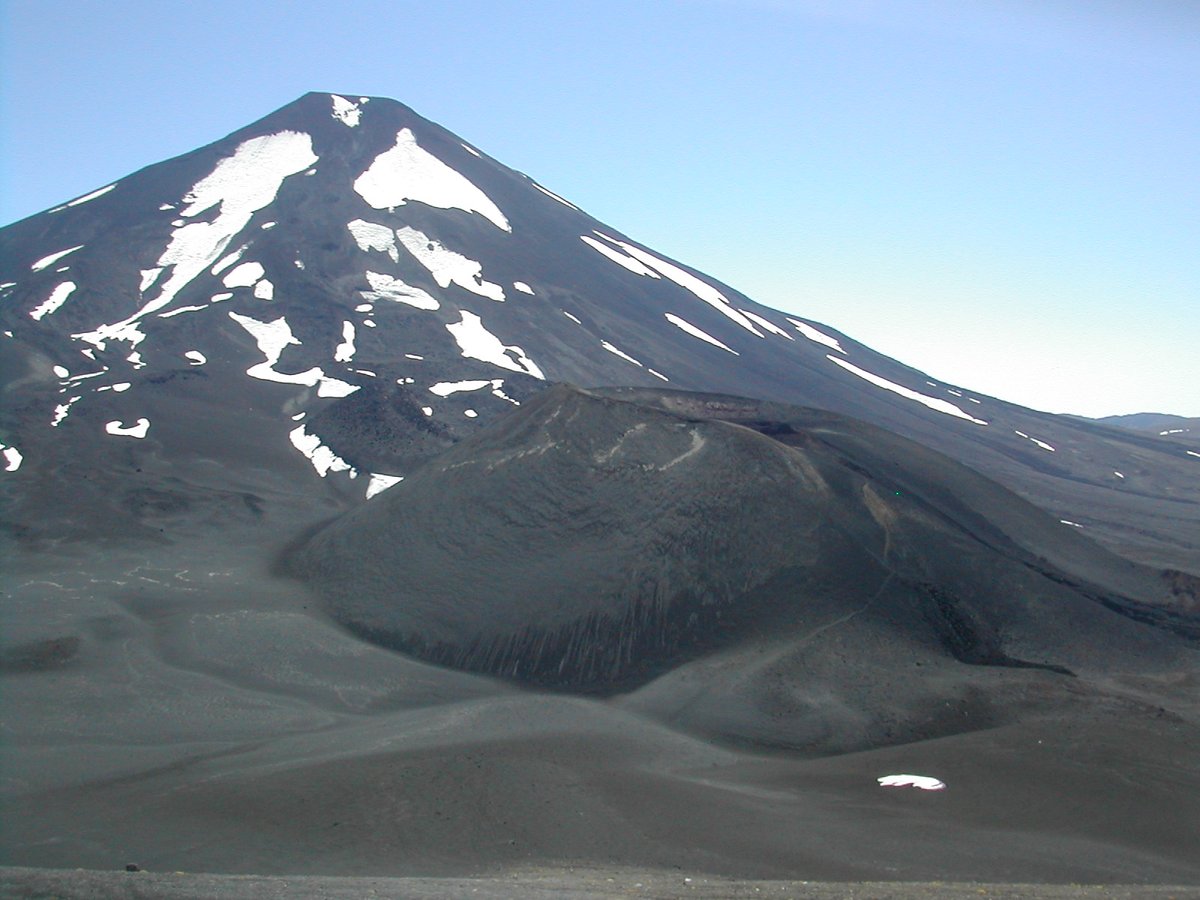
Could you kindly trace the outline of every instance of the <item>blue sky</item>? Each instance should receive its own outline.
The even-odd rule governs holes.
[[[16,220],[218,138],[311,90],[393,96],[633,237],[736,287],[762,303],[823,322],[936,377],[1036,408],[1094,416],[1152,410],[1200,416],[1200,4],[1184,0],[973,0],[640,0],[307,2],[8,0],[0,8],[0,224]]]

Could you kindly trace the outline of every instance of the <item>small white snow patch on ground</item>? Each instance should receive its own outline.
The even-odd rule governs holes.
[[[82,248],[85,245],[76,245],[76,246],[53,253],[38,260],[31,265],[31,271],[37,272],[49,267],[62,258]]]
[[[580,239],[602,255],[637,275],[655,278],[661,278],[659,274],[632,257],[618,251],[587,235],[581,235]]]
[[[601,346],[606,350],[640,367],[644,367],[641,362],[625,353],[607,341],[601,341]]]
[[[471,154],[479,158],[482,158],[481,153],[474,148],[464,143],[460,143],[460,145]]]
[[[140,271],[141,278],[139,286],[139,292],[144,292],[154,285],[163,270],[163,267],[156,267]]]
[[[114,183],[82,196],[62,205],[49,210],[49,212],[57,212],[70,207],[74,207],[90,201],[102,196],[117,187],[118,183]]]
[[[190,350],[183,353],[184,357],[188,359],[193,366],[200,365],[204,365],[207,361],[206,355],[197,350]]]
[[[342,331],[343,339],[341,343],[335,348],[334,362],[347,363],[351,362],[356,351],[355,342],[355,327],[353,323],[349,321],[343,321],[343,327]]]
[[[433,408],[426,406],[421,408],[424,415],[428,417],[433,415]]]
[[[300,421],[306,417],[306,412],[301,412],[291,416],[292,421]]]
[[[297,269],[301,270],[305,270],[305,265],[303,261],[299,259],[294,259],[293,264]]]
[[[165,211],[172,210],[176,207],[172,204],[168,203],[163,203],[158,207],[159,211]]]
[[[666,376],[651,368],[648,368],[647,371],[652,375],[666,382],[669,382],[669,378]]]
[[[361,251],[366,252],[376,251],[385,252],[395,262],[399,261],[398,249],[396,245],[394,233],[390,227],[357,219],[347,224],[347,228]]]
[[[3,459],[5,464],[4,471],[9,472],[14,472],[19,469],[23,461],[23,456],[17,448],[0,442],[0,455]]]
[[[216,303],[225,301],[232,298],[233,294],[230,292],[222,292],[212,296],[210,299],[210,303]]]
[[[971,397],[966,398],[971,402],[978,404],[981,404],[981,400]]]
[[[142,358],[140,352],[134,351],[126,357],[127,361],[131,363],[135,369],[139,369],[145,366],[146,364]]]
[[[396,231],[396,235],[400,242],[430,273],[438,285],[445,289],[452,283],[481,296],[500,302],[506,300],[503,288],[498,284],[486,281],[482,277],[482,267],[480,263],[447,248],[418,230],[406,226]]]
[[[263,266],[259,263],[251,261],[239,264],[226,275],[223,280],[224,286],[228,288],[249,287],[254,285],[265,273]]]
[[[188,205],[181,211],[181,221],[194,218],[214,208],[219,211],[210,221],[192,221],[177,227],[155,265],[163,267],[172,266],[171,273],[157,295],[128,317],[73,336],[103,350],[108,340],[128,341],[134,346],[146,336],[135,327],[139,320],[168,306],[179,292],[219,259],[232,241],[249,223],[254,213],[272,203],[286,178],[317,162],[310,135],[288,131],[252,138],[240,144],[231,156],[221,159],[212,172],[196,183],[182,200]]]
[[[372,328],[376,328],[376,323],[372,320],[368,319],[362,323],[365,327]]]
[[[477,417],[478,413],[473,409],[467,409],[464,411],[464,415],[469,418],[473,418]]]
[[[512,371],[523,372],[544,381],[544,375],[538,366],[525,355],[525,351],[517,345],[507,346],[484,327],[479,315],[463,310],[461,322],[444,325],[458,344],[462,357],[478,359]]]
[[[242,255],[248,248],[250,244],[243,244],[234,251],[226,255],[216,262],[209,271],[214,276],[219,275],[239,260]]]
[[[575,316],[569,312],[563,311],[563,314],[572,321],[578,325],[582,325],[582,322]]]
[[[827,354],[827,359],[878,387],[894,392],[906,398],[920,403],[935,411],[966,420],[978,425],[987,426],[987,422],[973,417],[947,401],[927,396],[897,384],[853,365],[847,361]]]
[[[56,365],[51,369],[57,377],[64,380],[70,376],[70,371],[65,367],[60,365]]]
[[[331,95],[332,105],[332,117],[340,121],[348,127],[355,127],[359,124],[362,112],[358,104],[338,95]]]
[[[258,299],[269,301],[273,300],[274,296],[274,285],[270,280],[263,278],[254,285],[253,295]]]
[[[63,305],[77,286],[73,281],[66,281],[56,286],[46,300],[28,313],[36,321],[40,321],[44,316],[54,313]]]
[[[106,423],[105,429],[108,434],[118,436],[124,436],[142,439],[146,437],[150,426],[150,421],[144,417],[138,419],[134,425],[130,426],[126,426],[119,420],[114,420]]]
[[[1125,475],[1118,471],[1114,470],[1113,474],[1117,477],[1123,479],[1125,479]]]
[[[405,358],[413,360],[424,360],[424,357],[419,355],[408,353],[404,353]]]
[[[740,355],[719,340],[683,319],[671,313],[664,313],[665,317],[668,321],[688,334],[735,355]]]
[[[516,290],[531,295],[535,293],[534,291],[526,282],[516,281],[512,283]]]
[[[403,281],[390,275],[367,270],[364,275],[372,290],[359,293],[365,299],[376,301],[388,301],[402,303],[423,310],[437,310],[441,305],[432,295],[420,288],[409,285]]]
[[[748,310],[740,310],[741,313],[769,332],[785,338],[794,342],[794,338],[786,331],[763,317],[756,314]]]
[[[351,473],[351,477],[357,474],[349,464],[335,454],[328,446],[324,445],[318,435],[309,435],[306,431],[306,426],[302,425],[289,433],[289,438],[294,446],[305,456],[309,459],[319,476],[323,478],[327,476],[329,472],[346,471]]]
[[[927,776],[904,774],[899,774],[879,777],[877,781],[880,786],[889,787],[910,787],[930,791],[940,791],[946,788],[946,784],[935,778]]]
[[[531,182],[532,186],[544,194],[562,204],[579,212],[579,208],[562,197],[535,182]]]
[[[632,257],[684,288],[746,330],[759,337],[764,337],[748,318],[731,305],[730,301],[716,288],[694,275],[673,264],[629,243],[615,239],[597,231],[595,233],[605,240],[618,246]]]
[[[1047,443],[1036,438],[1031,437],[1030,440],[1036,445],[1042,449],[1046,450],[1050,452],[1056,452],[1055,448]]]
[[[1163,431],[1159,432],[1159,436],[1164,436],[1174,434],[1183,433],[1187,429],[1170,429]]]
[[[484,192],[455,170],[419,146],[411,130],[406,128],[398,132],[395,145],[377,157],[366,171],[355,180],[353,188],[370,205],[377,209],[391,209],[412,200],[443,209],[457,209],[482,215],[502,230],[511,232],[511,227],[503,214]]]
[[[964,396],[962,392],[954,389],[947,388],[947,392],[957,397],[961,398]]]
[[[486,380],[469,380],[471,381],[448,382],[439,382],[429,387],[430,392],[442,397],[446,397],[455,393],[476,391],[494,384],[502,384],[501,379],[494,382]]]
[[[264,223],[260,226],[261,230],[269,230],[273,228],[277,225],[277,222],[269,221]]]
[[[361,313],[371,313],[374,308],[373,304],[369,303],[364,303],[356,306],[354,311]]]
[[[159,313],[157,317],[165,319],[172,318],[176,316],[192,312],[202,311],[210,307],[207,305],[191,305],[176,308],[164,313]]]
[[[122,393],[130,389],[133,385],[129,382],[122,382],[111,385],[111,389],[117,393]]]
[[[1079,528],[1084,527],[1078,523],[1069,520],[1063,519],[1059,519],[1060,523],[1068,525],[1074,527]]]
[[[372,473],[369,480],[366,492],[366,499],[370,499],[374,496],[386,490],[403,480],[403,476],[399,476],[377,473]]]
[[[788,319],[803,336],[814,342],[827,346],[844,354],[846,352],[841,346],[839,340],[825,334],[814,327],[808,324],[792,318],[788,317]],[[932,385],[932,381],[926,383]]]
[[[1190,455],[1194,457],[1200,457],[1200,453],[1194,451],[1188,450],[1184,452],[1188,455]]]

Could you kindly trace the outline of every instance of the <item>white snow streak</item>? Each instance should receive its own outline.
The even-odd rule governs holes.
[[[562,197],[535,182],[531,182],[533,186],[544,194],[564,205],[574,210],[579,211],[579,208]]]
[[[77,286],[74,282],[68,281],[56,286],[46,300],[28,313],[30,317],[39,321],[46,315],[52,314],[63,305]]]
[[[62,205],[49,210],[49,212],[57,212],[67,208],[77,206],[95,199],[107,193],[115,188],[118,183],[113,183],[82,196]]]
[[[69,254],[81,249],[84,245],[79,245],[51,254],[40,259],[31,265],[31,271],[36,272],[43,270]]]
[[[238,265],[225,276],[222,283],[226,288],[251,287],[266,273],[263,267],[259,262],[246,262]]]
[[[444,247],[441,243],[410,227],[405,226],[395,232],[400,242],[430,273],[438,285],[445,288],[452,283],[478,295],[500,302],[504,301],[505,295],[501,285],[482,280],[482,264]]]
[[[748,310],[739,310],[746,316],[763,328],[769,332],[793,341],[795,340],[788,332],[763,317],[756,314]]]
[[[1069,520],[1063,519],[1059,519],[1060,523],[1068,525],[1074,527],[1079,528],[1084,527],[1078,523]]]
[[[493,384],[497,386],[503,383],[502,380],[491,381],[485,380],[469,380],[471,381],[448,382],[440,382],[433,385],[429,388],[430,392],[442,397],[446,397],[455,393],[476,391]]]
[[[715,287],[677,266],[629,243],[612,238],[599,232],[594,232],[601,237],[618,246],[631,256],[690,292],[745,329],[759,337],[763,336],[749,319],[731,305],[729,300]]]
[[[946,784],[935,778],[928,776],[901,774],[878,777],[877,781],[880,786],[889,787],[912,787],[929,791],[940,791],[946,788]]]
[[[523,372],[544,381],[544,375],[538,366],[526,356],[524,350],[518,346],[506,346],[484,327],[479,316],[464,309],[461,322],[448,324],[445,326],[457,343],[463,357],[477,359],[513,371]]]
[[[438,301],[424,290],[407,284],[401,280],[389,275],[368,270],[364,274],[373,291],[359,292],[364,299],[376,301],[389,301],[402,303],[424,310],[437,310],[440,305]]]
[[[516,290],[531,295],[535,293],[533,289],[525,282],[517,281],[512,283]]]
[[[140,271],[141,278],[139,286],[139,292],[143,293],[149,289],[157,280],[163,269],[161,266]]]
[[[395,146],[376,157],[370,166],[354,183],[353,188],[370,205],[377,209],[391,209],[412,200],[443,209],[453,208],[482,215],[502,230],[511,232],[511,227],[502,212],[481,190],[459,173],[420,147],[410,129],[398,131]]]
[[[628,255],[619,252],[588,235],[581,235],[580,239],[599,253],[637,275],[655,278],[660,278],[659,274]]]
[[[126,436],[144,440],[148,432],[150,425],[150,421],[144,417],[138,419],[134,425],[130,426],[126,426],[119,420],[114,420],[106,423],[105,429],[108,434],[118,436]]]
[[[210,174],[196,183],[183,199],[187,206],[179,213],[184,219],[193,218],[215,207],[220,210],[212,221],[195,221],[177,228],[156,264],[161,267],[172,266],[171,273],[158,295],[129,317],[74,336],[104,350],[107,340],[127,341],[135,346],[145,337],[136,326],[140,319],[169,305],[178,293],[198,275],[219,259],[235,236],[248,224],[254,213],[273,202],[284,180],[316,162],[310,135],[289,131],[249,139],[238,146],[233,155],[220,160]]]
[[[582,322],[578,318],[572,314],[564,310],[563,313],[565,316],[577,324],[582,326]]]
[[[792,323],[803,336],[814,342],[827,346],[844,354],[846,352],[841,346],[838,340],[830,336],[825,334],[814,327],[808,324],[792,318],[788,317],[788,321]]]
[[[664,313],[665,317],[668,321],[688,334],[735,355],[740,355],[722,342],[708,334],[702,330],[683,319],[671,313]]]
[[[986,421],[974,418],[949,402],[922,394],[887,380],[879,376],[857,367],[847,361],[827,354],[826,358],[870,383],[920,403],[936,411],[972,422],[978,425],[988,425]]]
[[[642,363],[619,349],[607,341],[601,341],[601,346],[606,350],[640,367],[644,367]]]
[[[198,350],[189,350],[183,354],[190,362],[192,366],[203,365],[207,362],[206,356]]]

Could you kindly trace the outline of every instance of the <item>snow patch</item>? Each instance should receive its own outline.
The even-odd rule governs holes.
[[[647,371],[652,375],[664,381],[665,382],[669,382],[669,378],[666,376],[651,368],[647,368]]]
[[[226,288],[250,287],[266,274],[263,266],[257,262],[246,262],[238,265],[225,276],[222,282]]]
[[[360,122],[362,111],[358,104],[338,95],[331,95],[332,105],[332,117],[340,121],[347,126],[352,128],[357,126]]]
[[[144,417],[138,419],[134,425],[130,426],[126,426],[119,420],[114,420],[106,423],[105,429],[108,434],[118,436],[125,436],[140,439],[144,439],[148,432],[150,425],[150,421]]]
[[[327,376],[320,367],[314,367],[300,373],[291,374],[279,372],[275,368],[284,349],[288,346],[302,344],[294,336],[285,318],[281,317],[271,322],[262,322],[230,311],[229,316],[246,330],[255,340],[266,361],[249,367],[246,374],[257,379],[272,382],[317,387],[319,397],[344,397],[360,389],[356,386]]]
[[[327,446],[323,444],[319,436],[307,434],[305,424],[289,432],[289,438],[294,446],[311,462],[318,475],[323,478],[330,472],[346,471],[351,473],[352,477],[357,474],[347,462],[338,456]]]
[[[14,472],[19,469],[23,461],[23,456],[18,449],[10,445],[0,443],[0,456],[4,461],[4,471],[9,472]]]
[[[786,331],[763,317],[756,314],[748,310],[740,310],[741,313],[769,332],[785,338],[794,342],[794,338]]]
[[[273,300],[274,296],[274,285],[270,280],[263,278],[254,285],[253,295],[258,299],[269,301]]]
[[[463,310],[461,322],[451,323],[445,326],[457,343],[463,357],[477,359],[513,371],[523,372],[543,381],[545,377],[537,365],[525,355],[524,350],[516,345],[508,346],[504,344],[484,327],[479,315]]]
[[[72,396],[64,403],[56,406],[54,412],[54,416],[51,422],[51,427],[58,427],[69,415],[70,410],[73,405],[81,399],[81,396]]]
[[[491,385],[502,385],[502,380],[491,381],[485,380],[473,380],[471,381],[447,382],[440,382],[430,386],[429,391],[441,397],[446,397],[455,393],[475,391]]]
[[[545,195],[574,210],[579,211],[579,207],[576,206],[562,197],[539,184],[535,182],[530,182],[534,187]]]
[[[201,311],[210,308],[206,305],[192,305],[175,308],[167,312],[157,314],[159,318],[168,319],[183,314],[191,312]]]
[[[399,476],[376,473],[372,473],[369,480],[365,499],[369,499],[393,486],[403,480],[403,476]]]
[[[988,425],[986,421],[975,418],[947,401],[927,396],[897,384],[853,365],[847,361],[827,354],[827,359],[874,385],[898,394],[903,397],[920,403],[935,411],[966,420],[978,425]]]
[[[78,245],[73,247],[53,253],[40,259],[31,265],[31,271],[37,272],[49,267],[59,260],[72,253],[82,248],[85,245]]]
[[[1114,470],[1113,474],[1117,477],[1123,479],[1125,479],[1126,476],[1120,472]]]
[[[163,267],[155,267],[149,269],[141,270],[140,274],[139,293],[143,293],[153,286],[156,281],[163,270]]]
[[[477,417],[478,413],[473,409],[467,409],[463,411],[465,416],[469,418],[473,418]]]
[[[1079,528],[1084,527],[1078,523],[1069,520],[1063,519],[1059,519],[1060,523],[1068,525],[1074,527]]]
[[[683,319],[671,313],[664,313],[665,317],[669,322],[690,335],[722,349],[736,356],[740,355],[722,342],[695,326]]]
[[[459,144],[472,155],[478,158],[482,158],[481,153],[474,148],[464,143]]]
[[[1188,455],[1192,455],[1191,456],[1200,458],[1200,453],[1194,451],[1188,450],[1184,452]]]
[[[899,774],[879,777],[877,781],[880,786],[889,787],[910,787],[930,791],[940,791],[946,788],[946,784],[935,778],[928,776],[904,774]]]
[[[515,281],[513,284],[514,289],[532,296],[535,292],[527,283],[519,281]]]
[[[351,362],[356,351],[355,344],[355,327],[353,323],[349,321],[343,321],[343,327],[342,332],[343,340],[335,349],[334,362],[347,363]]]
[[[145,337],[136,327],[138,320],[169,305],[178,293],[221,256],[235,236],[248,224],[254,213],[272,203],[286,178],[317,162],[309,135],[290,130],[249,139],[238,146],[232,155],[219,161],[213,171],[196,183],[182,200],[187,204],[180,214],[183,219],[191,219],[215,207],[220,210],[212,221],[195,221],[177,228],[157,262],[160,267],[172,266],[171,273],[158,295],[129,317],[74,336],[103,350],[108,340],[130,341],[134,346]]]
[[[506,300],[503,288],[498,284],[485,281],[482,277],[482,264],[446,248],[439,242],[430,238],[418,230],[406,226],[396,231],[396,235],[400,242],[430,273],[438,285],[446,289],[452,282],[475,294],[500,302]]]
[[[582,322],[577,317],[570,313],[564,310],[563,314],[578,325],[582,326]]]
[[[637,275],[655,278],[660,278],[659,274],[628,255],[619,252],[588,235],[581,235],[580,239],[602,255]]]
[[[346,225],[359,248],[364,252],[378,251],[387,253],[394,263],[400,261],[394,233],[390,227],[357,219]]]
[[[69,378],[71,372],[66,367],[59,365],[53,365],[52,370],[57,377],[61,379]]]
[[[392,276],[367,270],[364,275],[372,290],[359,293],[365,299],[376,301],[389,301],[403,303],[424,310],[437,310],[440,306],[439,302],[431,295],[422,289],[408,285],[401,280]]]
[[[829,347],[845,354],[846,352],[841,346],[838,340],[830,336],[825,334],[809,324],[788,317],[788,319],[802,335],[812,341]],[[932,382],[926,383],[935,386]]]
[[[90,201],[102,196],[117,187],[117,183],[113,183],[88,194],[84,195],[69,202],[49,210],[49,212],[57,212],[70,207],[74,207]]]
[[[46,300],[28,313],[36,321],[40,321],[44,316],[54,313],[63,305],[77,286],[73,281],[66,281],[56,286]]]
[[[193,366],[204,365],[207,361],[206,355],[197,350],[190,350],[183,353],[184,357],[188,359]]]
[[[406,128],[398,132],[395,145],[377,157],[366,171],[355,180],[353,188],[368,204],[377,209],[391,209],[412,200],[443,209],[460,209],[469,213],[479,213],[504,231],[511,232],[511,227],[502,212],[480,189],[459,173],[419,146],[411,130]]]

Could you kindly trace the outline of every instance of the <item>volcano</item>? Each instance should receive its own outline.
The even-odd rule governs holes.
[[[3,500],[4,861],[37,867],[146,867],[228,872],[466,876],[522,866],[677,867],[734,877],[1196,882],[1197,645],[1200,640],[1200,447],[1188,437],[1040,413],[933,378],[804,316],[780,312],[645,246],[394,100],[315,92],[220,140],[0,229],[0,496]]]

